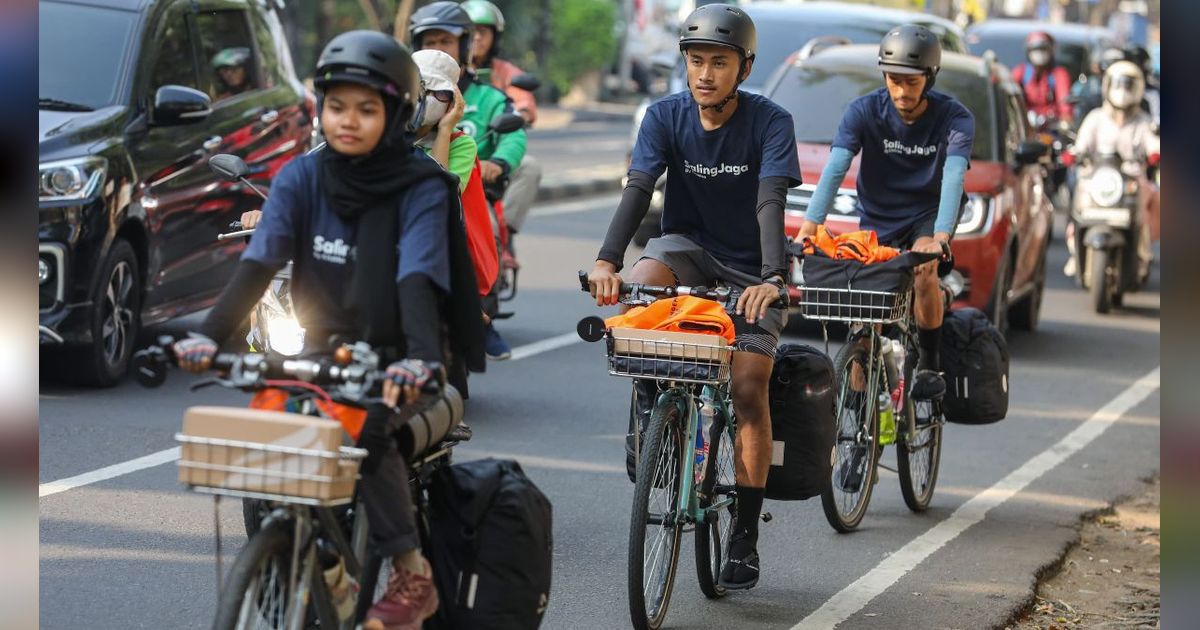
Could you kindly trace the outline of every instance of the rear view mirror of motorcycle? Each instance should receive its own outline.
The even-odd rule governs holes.
[[[541,85],[541,80],[532,74],[524,73],[513,78],[510,82],[513,87],[517,87],[519,89],[531,92],[538,90]]]
[[[249,167],[240,157],[229,154],[218,154],[210,158],[208,163],[210,170],[225,180],[231,182],[235,182],[249,174]]]
[[[500,134],[505,134],[514,132],[523,128],[525,123],[524,118],[517,114],[507,113],[494,118],[488,128],[495,133]]]
[[[1026,140],[1021,143],[1017,149],[1014,157],[1018,166],[1023,166],[1036,164],[1049,154],[1050,147],[1042,142],[1034,140]]]

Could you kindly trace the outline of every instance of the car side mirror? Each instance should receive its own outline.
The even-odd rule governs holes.
[[[537,90],[541,87],[541,81],[535,76],[531,74],[525,73],[512,78],[510,82],[512,86],[525,91],[533,92]]]
[[[178,85],[164,85],[155,92],[152,120],[153,124],[161,126],[188,124],[205,120],[212,112],[212,102],[208,95],[196,89]]]
[[[219,154],[211,157],[208,163],[210,170],[223,179],[230,182],[235,182],[248,175],[250,170],[244,160],[237,156],[229,154]]]
[[[1050,147],[1036,140],[1027,140],[1022,142],[1016,151],[1015,160],[1018,166],[1027,166],[1037,163],[1049,154]]]
[[[492,120],[489,126],[489,130],[498,134],[505,134],[514,132],[523,128],[525,124],[525,119],[518,114],[511,113],[507,113],[498,116]]]

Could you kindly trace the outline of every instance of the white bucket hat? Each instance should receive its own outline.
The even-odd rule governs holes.
[[[452,91],[459,80],[461,71],[457,62],[449,55],[439,50],[424,49],[415,52],[412,56],[420,71],[426,90],[431,91]]]

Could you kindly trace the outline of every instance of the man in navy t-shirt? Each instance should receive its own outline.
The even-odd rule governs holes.
[[[679,44],[686,61],[689,90],[663,99],[649,108],[636,140],[627,186],[588,281],[599,305],[617,304],[624,252],[648,207],[657,177],[668,171],[662,236],[651,240],[629,275],[631,281],[662,285],[725,285],[742,291],[733,318],[736,333],[732,367],[732,398],[738,421],[736,470],[738,514],[730,539],[729,560],[719,576],[719,585],[733,590],[753,587],[758,581],[757,524],[773,448],[767,391],[777,341],[786,319],[786,309],[768,307],[787,298],[783,282],[786,264],[783,210],[787,188],[801,184],[791,115],[768,99],[736,90],[749,74],[755,54],[756,32],[752,20],[741,10],[721,3],[699,7],[685,22]],[[643,422],[648,415],[652,384],[635,381]]]
[[[832,149],[807,211],[800,238],[811,236],[824,220],[855,153],[862,152],[856,187],[862,208],[860,228],[877,231],[879,242],[919,252],[949,254],[949,246],[964,200],[963,185],[974,137],[974,119],[971,113],[951,96],[931,90],[941,62],[940,43],[935,35],[922,26],[906,25],[890,30],[880,44],[879,64],[887,86],[854,100],[843,115]],[[914,399],[936,399],[946,392],[939,361],[943,304],[934,261],[919,267],[915,284],[918,333],[921,350],[912,391]]]

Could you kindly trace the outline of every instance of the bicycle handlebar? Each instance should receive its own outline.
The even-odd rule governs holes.
[[[689,296],[715,301],[726,305],[735,304],[740,297],[742,292],[728,287],[720,287],[710,288],[703,286],[665,286],[622,282],[619,289],[620,296],[647,296],[655,298]],[[582,291],[590,293],[591,290],[587,273],[583,271],[578,271],[578,277]],[[782,303],[777,300],[770,305],[771,308],[782,308]]]

